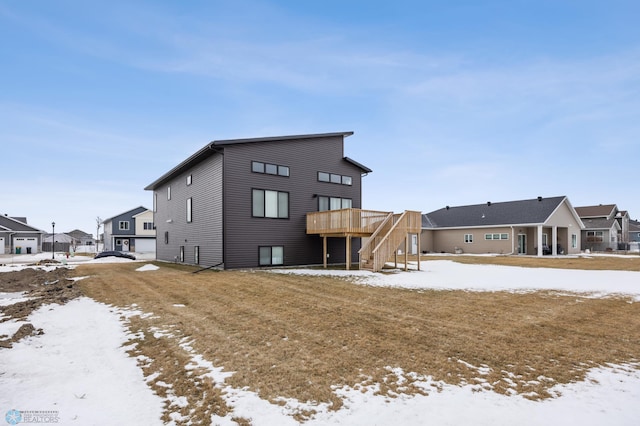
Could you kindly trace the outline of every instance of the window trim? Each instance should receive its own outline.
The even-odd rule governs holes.
[[[509,240],[509,234],[507,233],[485,233],[484,238],[485,236],[485,240],[489,241],[494,240],[492,241],[496,241],[503,240],[501,241]]]
[[[468,243],[469,244],[473,243],[473,234],[464,234],[464,243]]]
[[[118,230],[123,231],[129,231],[130,229],[130,221],[119,221],[119,223]]]

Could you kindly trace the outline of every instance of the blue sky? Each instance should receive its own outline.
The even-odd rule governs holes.
[[[363,182],[364,209],[432,211],[440,207],[564,195],[576,206],[614,203],[640,218],[640,1],[606,1],[365,1],[111,1],[107,2],[3,0],[0,4],[0,192],[0,214],[28,217],[30,224],[48,231],[53,220],[57,231],[83,230],[95,234],[97,217],[107,218],[140,205],[151,207],[152,195],[142,188],[209,142],[218,139],[345,131],[356,132],[345,141],[345,154],[373,169]]]

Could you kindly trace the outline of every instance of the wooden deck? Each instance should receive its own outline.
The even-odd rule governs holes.
[[[327,236],[340,237],[351,236],[364,237],[372,235],[378,227],[387,217],[391,212],[376,211],[351,208],[349,209],[333,210],[318,212],[307,213],[307,234],[317,234],[321,236]]]
[[[351,259],[351,237],[373,237],[360,249],[360,267],[364,269],[380,270],[389,257],[396,252],[403,240],[405,244],[403,249],[406,255],[409,234],[420,234],[421,228],[421,213],[414,211],[406,211],[400,214],[389,212],[350,208],[346,209],[307,213],[307,234],[315,234],[323,237],[323,252],[324,266],[327,267],[327,237],[346,237],[346,268],[350,269]]]

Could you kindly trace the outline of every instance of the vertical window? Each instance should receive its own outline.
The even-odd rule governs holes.
[[[464,234],[464,242],[467,243],[473,243],[473,234]]]
[[[186,178],[186,185],[188,186],[192,184],[192,176],[190,173]]]
[[[192,221],[192,199],[191,197],[186,200],[186,219],[187,223],[191,223]]]
[[[168,244],[169,242],[169,232],[167,231],[165,231],[164,236],[164,240],[165,244]]]
[[[571,239],[571,247],[573,248],[577,248],[577,236],[576,234],[572,234]]]
[[[179,257],[180,262],[184,262],[184,254],[185,254],[184,250],[184,246],[180,246],[180,250]]]
[[[330,210],[337,210],[341,209],[342,203],[342,199],[337,197],[330,197]]]
[[[259,265],[263,266],[284,265],[284,251],[282,246],[263,246],[259,248]]]
[[[194,262],[195,264],[199,264],[200,262],[200,258],[199,260],[200,254],[199,246],[195,246],[194,249]]]
[[[167,200],[171,200],[171,188],[169,185],[167,188]]]
[[[265,204],[265,217],[278,217],[278,192],[276,191],[264,190]]]
[[[329,197],[321,196],[319,198],[318,196],[319,202],[319,211],[328,211],[329,209]]]

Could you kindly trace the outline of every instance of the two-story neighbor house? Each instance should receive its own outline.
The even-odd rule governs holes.
[[[158,260],[177,261],[205,266],[221,266],[226,269],[278,265],[321,264],[326,252],[330,263],[344,263],[347,256],[345,247],[351,247],[349,252],[354,259],[361,244],[358,237],[351,246],[341,238],[320,239],[317,235],[307,235],[307,213],[361,207],[361,177],[372,170],[343,155],[343,139],[354,132],[330,133],[213,141],[144,188],[153,192],[154,220],[157,232],[156,256]]]
[[[616,204],[598,204],[600,205],[576,207],[576,211],[582,220],[585,226],[583,233],[582,245],[584,250],[588,249],[592,251],[621,250],[625,250],[628,242],[629,230],[629,215],[627,211],[619,210]]]
[[[580,238],[583,225],[575,210],[565,196],[558,196],[506,202],[501,202],[443,208],[423,215],[421,244],[425,251],[455,253],[484,253],[541,255],[546,254],[571,254],[580,252]]]
[[[27,219],[24,217],[11,217],[5,214],[0,216],[0,254],[11,253],[17,254],[40,253],[42,245],[42,237],[45,232],[27,224]]]
[[[153,212],[145,207],[141,206],[102,221],[104,228],[104,240],[105,250],[130,251],[134,251],[139,253],[146,252],[153,252],[155,249],[155,238],[156,234],[153,221]]]

